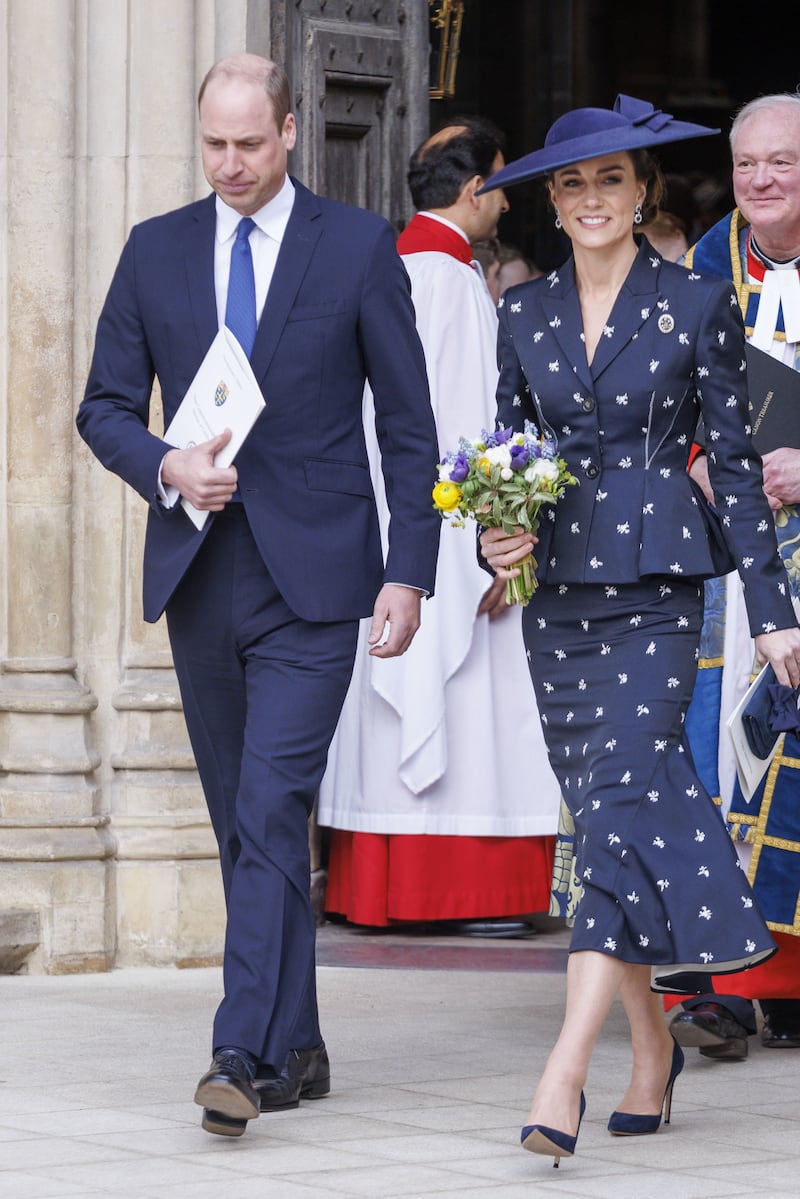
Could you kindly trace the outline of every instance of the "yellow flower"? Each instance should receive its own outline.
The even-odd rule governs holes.
[[[489,457],[483,456],[478,459],[478,467],[485,475],[489,476],[491,471],[491,463]]]
[[[454,483],[450,481],[442,481],[437,483],[433,490],[432,495],[435,506],[442,511],[447,512],[453,511],[457,508],[462,497],[461,489]]]

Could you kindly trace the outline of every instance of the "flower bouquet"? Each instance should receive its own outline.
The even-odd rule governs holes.
[[[493,432],[482,431],[481,438],[473,441],[461,437],[457,450],[446,454],[438,466],[439,479],[433,490],[433,502],[443,518],[456,527],[464,527],[466,517],[473,517],[483,528],[500,527],[510,536],[519,527],[532,532],[537,531],[539,510],[543,503],[553,504],[563,495],[565,487],[578,482],[557,452],[556,440],[541,435],[533,424],[526,420],[522,434],[503,427]],[[506,604],[527,604],[536,589],[536,561],[532,553],[515,564],[521,574],[506,581]]]

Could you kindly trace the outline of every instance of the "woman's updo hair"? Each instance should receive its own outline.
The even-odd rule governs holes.
[[[635,149],[628,152],[632,161],[636,178],[646,186],[646,193],[642,208],[642,222],[640,227],[645,226],[654,220],[658,213],[665,191],[665,183],[661,169],[657,161],[647,149]]]

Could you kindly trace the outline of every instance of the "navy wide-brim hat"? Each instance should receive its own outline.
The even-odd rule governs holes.
[[[720,130],[678,120],[643,100],[619,94],[611,110],[591,107],[575,109],[559,117],[548,131],[543,148],[509,163],[492,175],[476,194],[508,186],[546,175],[557,169],[584,160],[624,151],[654,147],[670,142],[717,134]]]

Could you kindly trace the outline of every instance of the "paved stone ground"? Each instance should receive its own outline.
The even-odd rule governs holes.
[[[329,1098],[252,1121],[244,1138],[234,1141],[204,1134],[191,1094],[207,1064],[209,1025],[221,988],[220,970],[123,970],[104,975],[0,978],[2,1053],[0,1060],[0,1195],[5,1199],[85,1199],[110,1195],[134,1199],[350,1199],[398,1196],[518,1199],[557,1194],[561,1199],[774,1199],[800,1196],[799,1051],[766,1050],[753,1038],[746,1063],[711,1063],[693,1051],[675,1089],[672,1124],[649,1138],[611,1138],[605,1123],[625,1085],[629,1061],[622,1011],[614,1010],[596,1054],[586,1092],[588,1105],[576,1156],[554,1171],[548,1159],[522,1152],[517,1141],[532,1090],[558,1026],[563,998],[564,933],[551,929],[529,939],[503,942],[430,935],[430,930],[381,934],[327,925],[320,932],[319,986],[324,1030],[332,1061],[334,1089]]]

